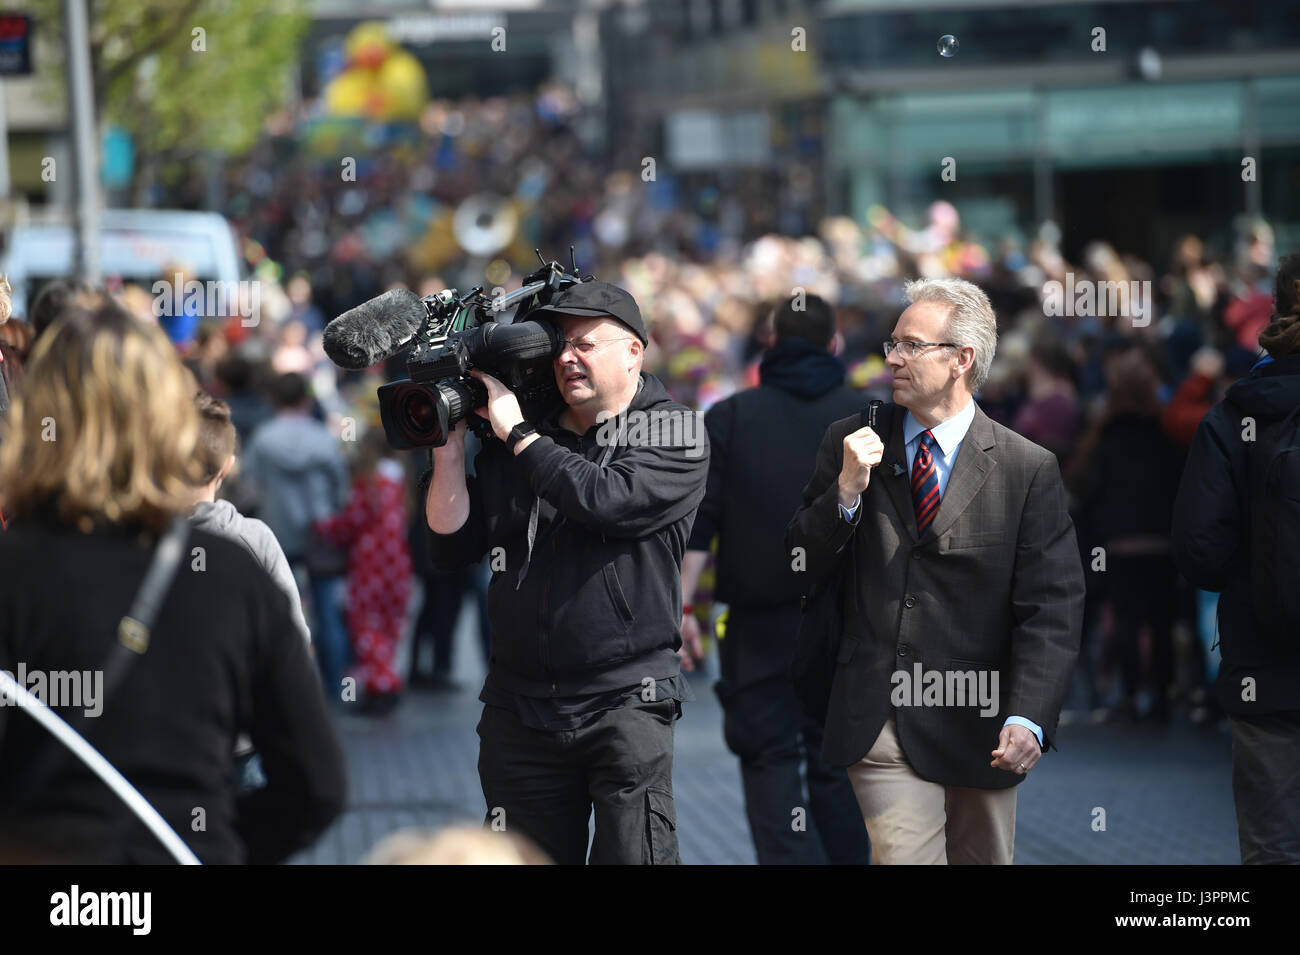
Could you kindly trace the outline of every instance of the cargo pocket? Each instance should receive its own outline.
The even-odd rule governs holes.
[[[673,865],[680,864],[676,833],[675,804],[670,792],[649,788],[646,792],[646,827],[647,863],[653,865]]]

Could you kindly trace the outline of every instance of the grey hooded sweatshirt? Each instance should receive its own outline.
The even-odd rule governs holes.
[[[311,637],[304,615],[297,585],[284,553],[269,527],[260,520],[244,517],[227,501],[222,500],[213,502],[200,502],[190,516],[191,524],[195,527],[241,543],[269,574],[277,586],[289,596],[293,619],[304,640],[310,645]]]
[[[242,473],[253,486],[259,501],[258,516],[269,526],[289,559],[300,560],[305,554],[311,525],[317,519],[333,515],[343,509],[349,489],[348,475],[338,440],[320,423],[306,414],[283,411],[257,429],[250,440],[242,460]]]

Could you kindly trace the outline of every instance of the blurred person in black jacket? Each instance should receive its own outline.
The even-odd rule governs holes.
[[[0,452],[0,480],[10,529],[0,540],[0,670],[38,674],[102,673],[164,530],[193,505],[199,424],[189,379],[164,334],[108,303],[58,317],[38,342]],[[95,702],[50,701],[66,720],[85,720],[83,733],[206,863],[278,862],[310,844],[341,811],[347,790],[343,758],[312,663],[286,596],[241,544],[194,527],[153,621],[147,646],[131,657],[120,683]],[[111,789],[21,709],[0,706],[0,841],[6,860],[79,863],[168,862],[172,857]],[[262,756],[266,787],[236,795],[235,739],[245,731]]]
[[[1105,365],[1107,391],[1104,409],[1080,444],[1076,461],[1076,487],[1080,494],[1082,522],[1090,529],[1092,542],[1104,549],[1104,573],[1094,574],[1092,580],[1101,580],[1113,612],[1115,645],[1120,658],[1123,694],[1117,715],[1128,720],[1144,716],[1161,723],[1169,719],[1169,694],[1174,677],[1173,626],[1177,606],[1176,571],[1170,551],[1173,494],[1182,471],[1184,454],[1162,428],[1158,373],[1141,345],[1110,354]],[[1141,712],[1137,700],[1142,685],[1139,635],[1145,625],[1151,634],[1150,685],[1153,699],[1149,708]],[[1101,568],[1092,554],[1084,554],[1085,566]]]
[[[1264,434],[1300,408],[1300,252],[1281,260],[1276,281],[1273,318],[1258,337],[1268,356],[1229,388],[1224,399],[1212,407],[1198,426],[1176,499],[1174,514],[1174,557],[1185,576],[1199,588],[1219,593],[1218,620],[1222,659],[1216,684],[1219,702],[1229,716],[1233,740],[1233,787],[1243,864],[1300,864],[1300,634],[1269,635],[1259,618],[1265,610],[1252,596],[1252,577],[1261,570],[1254,564],[1251,511],[1260,502],[1251,495],[1252,475],[1267,463]],[[1300,538],[1281,538],[1287,555],[1283,564],[1264,570],[1299,581]],[[1289,489],[1290,523],[1281,512],[1267,515],[1285,527],[1295,523],[1294,487]],[[1286,443],[1294,445],[1294,430]]]
[[[869,839],[846,771],[821,761],[822,728],[803,714],[786,673],[801,619],[800,598],[807,588],[784,545],[786,525],[801,503],[801,492],[814,463],[821,438],[830,424],[861,409],[863,397],[844,385],[845,366],[829,352],[835,335],[835,315],[821,297],[808,294],[783,301],[771,316],[776,343],[761,357],[759,386],[720,401],[705,416],[711,450],[708,483],[683,563],[683,665],[689,669],[700,648],[700,626],[691,606],[712,539],[718,538],[716,598],[729,606],[726,638],[718,642],[722,678],[715,688],[725,710],[724,732],[728,748],[740,758],[749,825],[760,864],[868,864],[870,855]],[[805,807],[806,829],[791,824],[797,808]],[[800,776],[806,766],[807,796]]]

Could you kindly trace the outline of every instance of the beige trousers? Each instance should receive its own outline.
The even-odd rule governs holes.
[[[995,790],[947,786],[922,779],[909,766],[898,739],[894,717],[889,718],[869,753],[847,770],[869,833],[874,864],[1012,864],[1017,787]]]

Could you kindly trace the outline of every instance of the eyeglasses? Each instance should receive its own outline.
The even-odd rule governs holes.
[[[922,342],[906,340],[898,342],[885,341],[882,346],[887,359],[893,350],[897,349],[901,357],[905,360],[910,360],[914,358],[924,349],[934,347],[963,347],[959,344],[950,342]]]
[[[616,338],[592,341],[588,340],[582,341],[577,341],[562,339],[561,355],[570,348],[578,355],[584,357],[591,355],[599,347],[613,342],[634,340],[629,337]]]

